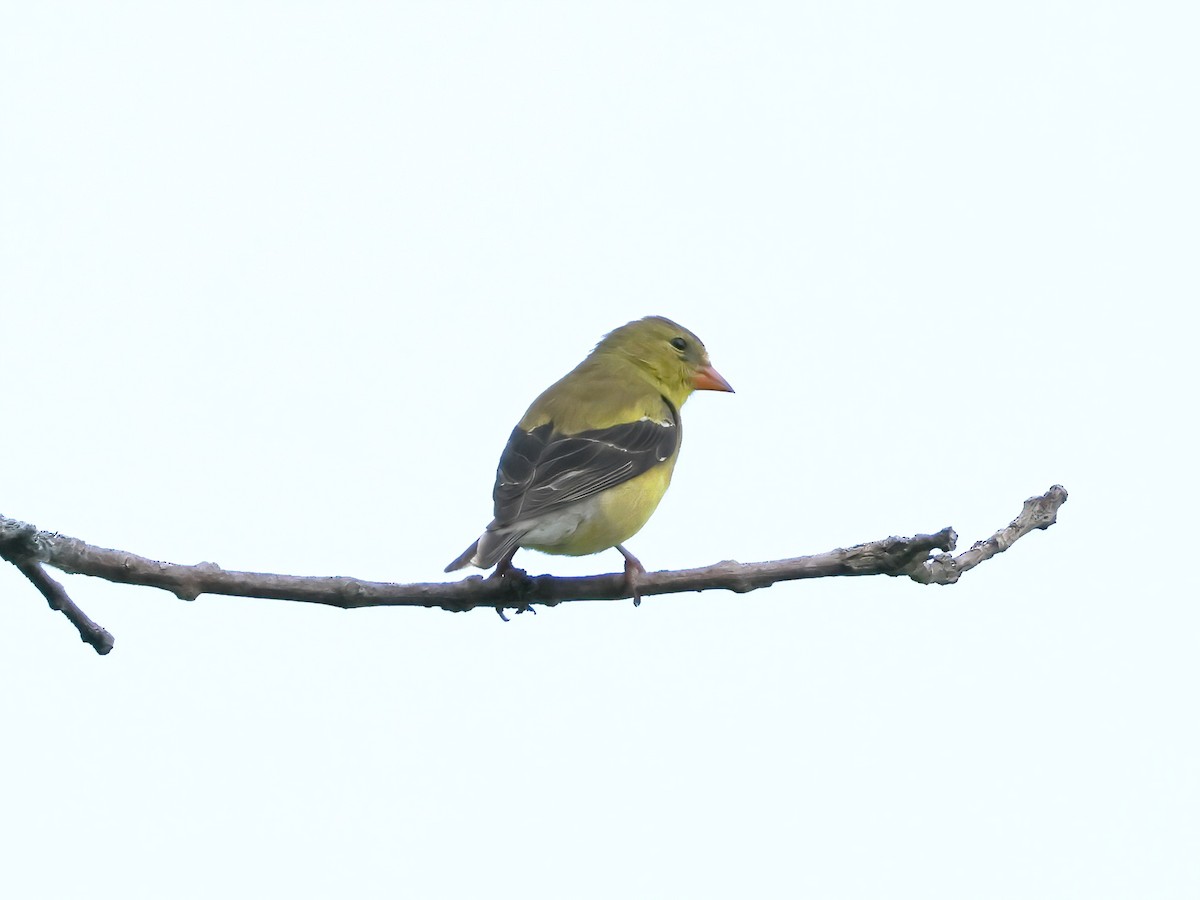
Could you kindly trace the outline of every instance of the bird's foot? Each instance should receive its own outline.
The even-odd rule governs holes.
[[[536,615],[538,611],[532,606],[527,603],[524,607],[515,607],[515,613],[519,615],[527,612]],[[505,607],[496,606],[495,609],[500,618],[505,622],[509,622],[510,620],[508,616],[506,616],[504,611]]]
[[[639,585],[639,576],[647,574],[645,568],[636,557],[619,544],[615,547],[625,557],[624,578],[624,590],[632,595],[634,607],[640,606],[641,600]]]
[[[501,560],[487,580],[498,579],[504,579],[509,580],[512,586],[513,593],[520,597],[528,594],[531,588],[533,579],[529,577],[526,571],[512,565],[512,558],[511,554]],[[537,613],[530,604],[526,603],[522,606],[514,607],[518,615],[527,612]],[[496,612],[505,623],[511,620],[504,614],[505,606],[496,606]]]
[[[512,563],[512,555],[510,554],[499,561],[491,575],[488,576],[488,580],[499,578],[518,578],[523,579],[528,577],[525,570],[515,567]]]

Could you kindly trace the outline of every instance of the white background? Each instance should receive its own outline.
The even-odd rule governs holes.
[[[401,581],[434,580],[488,521],[495,459],[524,407],[613,327],[646,314],[666,314],[697,332],[738,394],[694,397],[673,489],[631,548],[652,569],[795,555],[954,524],[966,546],[1009,522],[1025,498],[1061,481],[1072,494],[1059,521],[946,589],[881,578],[788,584],[741,597],[720,592],[558,607],[503,625],[491,611],[341,610],[206,595],[190,605],[162,592],[63,576],[75,601],[117,636],[113,654],[99,658],[11,567],[0,568],[0,853],[3,897],[459,897],[1180,898],[1200,895],[1200,618],[1191,571],[1196,487],[1197,14],[1185,3],[163,3],[4,4],[0,20],[0,361],[4,375],[0,512],[98,544],[179,562]],[[612,552],[579,560],[519,554],[531,572],[618,571]]]

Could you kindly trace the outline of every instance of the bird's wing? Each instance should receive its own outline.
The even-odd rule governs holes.
[[[500,460],[493,496],[495,504],[495,526],[503,527],[559,509],[629,480],[670,458],[678,449],[681,429],[676,408],[664,399],[667,415],[661,422],[646,417],[633,422],[568,435],[557,432],[552,421],[527,431],[519,427],[514,430]]]

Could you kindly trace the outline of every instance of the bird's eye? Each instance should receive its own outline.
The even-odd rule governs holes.
[[[682,351],[686,350],[687,346],[686,340],[681,337],[675,337],[670,342],[677,350]]]

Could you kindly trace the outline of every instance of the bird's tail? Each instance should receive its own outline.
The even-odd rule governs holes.
[[[444,571],[448,573],[454,571],[464,568],[471,564],[473,558],[479,545],[479,540],[476,540],[459,556],[445,567]]]
[[[488,569],[495,565],[515,548],[528,531],[526,529],[494,530],[489,526],[483,535],[446,567],[444,571],[451,572],[473,565],[482,569]]]

